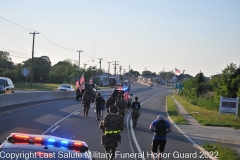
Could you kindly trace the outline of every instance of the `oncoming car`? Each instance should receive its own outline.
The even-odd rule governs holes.
[[[71,85],[67,84],[64,84],[60,85],[57,89],[57,91],[74,91],[74,89]]]
[[[84,141],[72,140],[67,139],[59,137],[48,135],[25,134],[19,133],[11,133],[9,137],[7,137],[7,140],[0,145],[0,159],[3,160],[59,160],[70,160],[74,159],[83,160],[93,160],[91,157],[91,152],[88,147],[88,146]]]
[[[119,87],[114,89],[111,94],[112,94],[112,96],[116,98],[120,95],[123,95],[124,97],[124,99],[127,103],[128,107],[130,107],[132,103],[132,95],[134,95],[130,93],[130,86],[121,86]]]
[[[14,86],[10,78],[2,77],[0,77],[0,94],[3,93],[14,93]]]

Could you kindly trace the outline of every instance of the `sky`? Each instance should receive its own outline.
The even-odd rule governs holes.
[[[80,67],[87,63],[87,67],[95,65],[99,67],[99,59],[103,58],[101,67],[107,71],[110,62],[110,72],[114,73],[114,64],[116,60],[118,74],[121,65],[122,67],[121,73],[128,72],[130,68],[141,73],[145,70],[158,73],[162,71],[174,71],[176,68],[182,72],[194,76],[201,71],[206,76],[218,74],[231,63],[240,65],[240,0],[120,0],[30,0],[0,0],[0,50],[9,52],[14,63],[20,63],[32,57],[32,52],[33,34],[29,34],[36,31],[35,40],[34,57],[48,56],[53,65],[60,61],[68,59],[75,61],[79,61],[79,50],[84,51],[80,53]]]

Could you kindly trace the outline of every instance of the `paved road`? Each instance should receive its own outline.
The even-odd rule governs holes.
[[[0,110],[0,141],[4,141],[7,136],[12,132],[19,132],[37,134],[49,134],[66,138],[83,140],[87,142],[91,150],[103,153],[103,148],[100,144],[100,136],[103,132],[98,128],[99,122],[95,118],[95,114],[92,108],[90,110],[89,117],[85,117],[81,114],[83,108],[79,101],[72,99],[65,100],[49,101],[38,103],[32,103],[2,108]],[[139,100],[142,105],[142,115],[141,115],[136,129],[132,128],[130,117],[130,110],[125,117],[125,130],[121,133],[122,137],[122,143],[120,143],[117,149],[119,154],[116,160],[125,159],[143,159],[150,160],[150,151],[153,134],[148,128],[151,122],[155,119],[157,115],[161,114],[166,117],[165,107],[166,105],[166,100],[165,98],[167,94],[171,94],[170,90],[161,86],[148,87],[148,86],[135,85],[132,89],[133,96],[138,96]],[[173,127],[173,132],[169,134],[164,156],[168,159],[205,159],[200,157],[203,154],[195,148],[193,146],[177,129]],[[135,153],[136,158],[128,157],[134,153]],[[127,158],[124,156],[129,155]],[[190,157],[198,155],[195,157]]]

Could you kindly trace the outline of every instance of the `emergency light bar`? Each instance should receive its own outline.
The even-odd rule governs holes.
[[[11,133],[9,137],[7,139],[8,142],[14,143],[29,144],[47,146],[51,146],[61,148],[68,149],[80,152],[86,152],[88,149],[88,145],[83,141],[71,140],[58,137],[54,136],[46,135],[39,135],[29,134],[15,133]]]

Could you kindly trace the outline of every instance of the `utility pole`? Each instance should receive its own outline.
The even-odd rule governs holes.
[[[116,65],[120,65],[115,63],[119,61],[112,61],[114,62],[113,66],[114,64],[114,74],[116,79]]]
[[[184,74],[185,70],[183,70],[183,81],[185,79],[185,75]]]
[[[130,64],[129,66],[129,83],[130,81]]]
[[[99,58],[100,69],[101,71],[101,60],[104,60],[101,58]]]
[[[101,60],[104,60],[101,58],[99,58],[100,70],[101,72]],[[99,79],[98,86],[100,86],[100,76],[99,74]]]
[[[124,68],[123,70],[123,81],[125,81],[125,74],[126,70]]]
[[[119,66],[120,78],[119,78],[121,81],[121,74],[122,66]]]
[[[78,61],[79,73],[78,72],[79,76],[78,74],[79,80],[80,82],[80,53],[84,51],[80,50],[76,52],[79,52],[79,63]]]
[[[32,55],[31,68],[31,83],[30,88],[32,89],[33,75],[33,65],[34,51],[34,46],[35,38],[35,34],[40,34],[38,33],[40,32],[36,33],[36,31],[32,33],[29,34],[33,34],[33,40],[32,51]]]
[[[109,80],[110,68],[110,63],[112,62],[107,62],[108,64],[108,84],[110,84]]]

